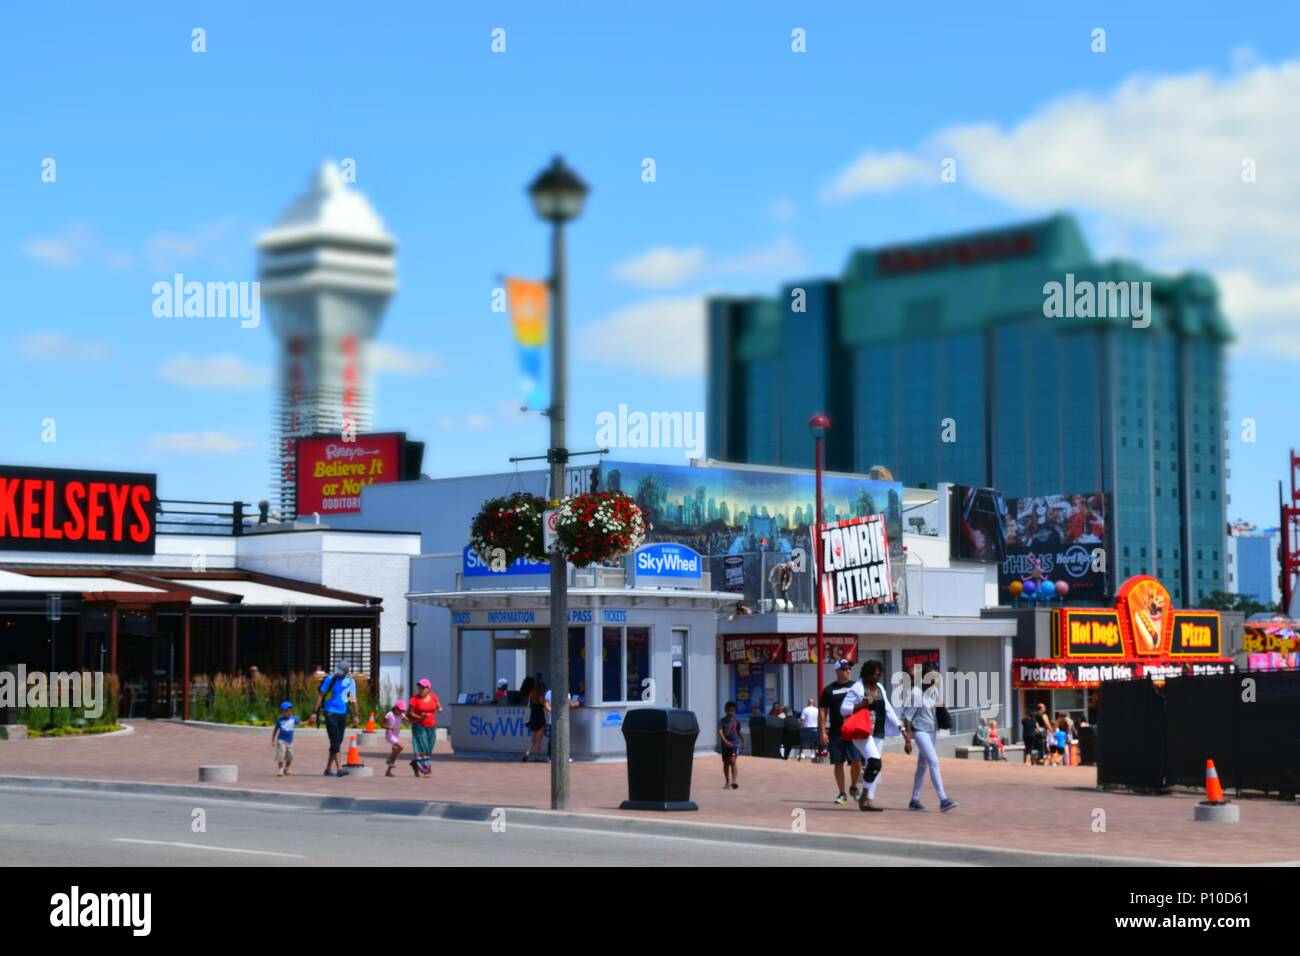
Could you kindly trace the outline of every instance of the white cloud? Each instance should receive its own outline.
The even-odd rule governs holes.
[[[679,377],[688,377],[702,374],[705,366],[705,318],[704,301],[700,298],[653,299],[633,305],[583,326],[578,337],[582,356],[607,364],[632,368]],[[664,347],[646,348],[642,343],[659,343]]]
[[[488,415],[481,412],[472,412],[462,417],[448,416],[439,417],[437,424],[440,429],[451,431],[483,431],[493,426],[493,419]]]
[[[417,353],[392,345],[372,342],[368,346],[367,355],[371,370],[376,374],[420,375],[441,367],[444,362],[439,355],[428,353]]]
[[[24,357],[33,360],[51,359],[77,361],[98,361],[108,359],[112,353],[111,348],[103,343],[87,340],[76,339],[61,333],[37,333],[24,338],[19,344],[19,350]]]
[[[778,222],[784,224],[790,223],[797,215],[798,209],[797,205],[791,200],[787,199],[778,199],[769,206],[768,212],[771,217]]]
[[[796,243],[788,237],[782,237],[766,246],[753,248],[732,257],[718,259],[711,270],[714,275],[747,274],[774,274],[787,279],[790,273],[804,270],[803,256]]]
[[[839,202],[869,193],[890,191],[908,183],[926,179],[929,175],[938,180],[938,167],[929,167],[921,159],[903,152],[880,153],[868,152],[860,156],[822,189],[822,199],[826,202]]]
[[[669,288],[712,277],[740,274],[751,274],[784,277],[803,268],[804,260],[796,243],[786,235],[765,246],[755,247],[731,256],[717,257],[700,248],[674,249],[670,247],[659,247],[615,265],[613,272],[615,278],[646,288]]]
[[[144,252],[151,268],[158,272],[170,272],[184,263],[206,255],[214,256],[224,265],[229,265],[233,258],[231,247],[238,239],[233,218],[200,225],[186,232],[166,231],[155,234],[146,240]]]
[[[81,264],[95,244],[94,232],[84,224],[75,224],[56,236],[34,237],[23,242],[20,248],[22,253],[29,258],[41,264],[58,268],[71,268]]]
[[[1215,275],[1221,293],[1221,306],[1230,323],[1239,334],[1241,344],[1255,351],[1285,359],[1300,359],[1300,336],[1297,329],[1297,318],[1300,314],[1300,280],[1273,284],[1263,283],[1247,269],[1221,271]]]
[[[256,443],[248,439],[221,432],[207,431],[203,432],[181,432],[152,435],[148,440],[148,447],[153,451],[174,454],[232,454],[256,448]]]
[[[177,355],[167,360],[160,370],[161,377],[170,384],[195,388],[239,389],[264,387],[271,384],[273,377],[271,369],[249,365],[236,355],[202,356]]]
[[[908,169],[932,170],[925,178],[941,189],[937,171],[944,156],[956,158],[959,185],[1034,214],[1061,209],[1081,209],[1101,224],[1112,245],[1163,270],[1203,269],[1221,277],[1226,316],[1243,329],[1243,346],[1269,348],[1279,339],[1286,303],[1295,303],[1296,287],[1291,278],[1300,267],[1300,178],[1290,174],[1300,163],[1300,61],[1258,65],[1246,51],[1233,56],[1237,71],[1225,77],[1208,71],[1172,75],[1131,77],[1105,94],[1082,93],[1059,97],[1007,127],[992,123],[962,124],[938,130],[912,153],[867,153],[827,185],[823,195],[840,199],[891,186],[887,170],[897,171],[892,187],[909,183]],[[1255,182],[1243,181],[1243,164],[1254,163]]]
[[[614,277],[631,284],[647,288],[660,288],[680,285],[693,280],[701,274],[708,260],[708,253],[702,248],[675,249],[670,247],[658,247],[617,264],[613,270]]]

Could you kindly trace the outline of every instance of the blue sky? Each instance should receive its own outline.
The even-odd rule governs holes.
[[[498,274],[544,275],[547,239],[522,190],[556,151],[594,187],[586,213],[571,231],[571,311],[575,341],[569,445],[592,448],[597,414],[625,402],[647,411],[704,409],[699,301],[711,291],[772,293],[783,278],[839,273],[852,247],[994,225],[1067,209],[1079,216],[1098,255],[1135,257],[1160,270],[1204,269],[1218,276],[1239,340],[1231,352],[1231,422],[1254,418],[1257,441],[1232,440],[1229,516],[1276,524],[1276,484],[1299,437],[1292,408],[1300,351],[1291,320],[1300,304],[1299,70],[1295,15],[1268,4],[1160,3],[992,4],[995,14],[952,1],[898,13],[861,3],[402,3],[9,4],[0,16],[0,279],[6,291],[0,346],[6,462],[158,471],[163,496],[256,500],[268,495],[274,342],[269,328],[241,329],[235,320],[154,318],[151,285],[179,271],[199,281],[255,279],[252,239],[278,216],[324,158],[354,158],[360,187],[399,240],[399,289],[378,337],[387,350],[375,393],[376,425],[426,440],[426,471],[435,476],[504,469],[508,455],[541,452],[546,420],[513,412],[520,394],[505,319],[488,308]],[[940,186],[931,172],[944,155],[958,159],[959,182]],[[633,457],[680,463],[682,451],[638,451]],[[207,53],[191,52],[192,28],[206,30]],[[791,52],[792,29],[806,30],[807,53]],[[1256,161],[1257,181],[1241,183],[1241,159]],[[506,29],[506,53],[490,51],[494,27]],[[43,158],[56,159],[57,181],[41,182]],[[641,181],[643,158],[656,160],[656,182]],[[56,420],[57,442],[41,441],[44,418]],[[1091,51],[1093,29],[1106,30],[1106,52]]]

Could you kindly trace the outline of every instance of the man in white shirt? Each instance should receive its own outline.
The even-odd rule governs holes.
[[[800,745],[797,759],[802,760],[804,749],[812,749],[815,753],[817,745],[817,737],[819,725],[819,709],[814,698],[808,698],[804,709],[800,712]]]

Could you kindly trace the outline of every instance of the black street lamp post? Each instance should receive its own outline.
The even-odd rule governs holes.
[[[550,468],[550,508],[558,507],[564,490],[566,465],[570,454],[566,446],[565,419],[567,373],[566,356],[567,340],[564,224],[581,214],[588,191],[586,184],[557,157],[529,186],[528,191],[538,216],[552,224],[552,272],[550,284],[552,302],[551,399],[548,414],[550,418],[550,446],[546,455]],[[560,554],[550,554],[550,643],[552,714],[551,739],[551,804],[553,809],[567,809],[570,789],[569,654],[567,627],[567,563]]]

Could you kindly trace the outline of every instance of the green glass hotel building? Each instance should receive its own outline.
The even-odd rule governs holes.
[[[841,278],[789,283],[776,297],[724,297],[709,300],[708,454],[712,459],[809,468],[814,452],[807,419],[818,410],[831,415],[826,467],[859,474],[883,464],[908,487],[934,487],[940,482],[992,487],[1009,496],[1106,493],[1112,588],[1133,574],[1153,573],[1167,585],[1177,606],[1191,606],[1204,594],[1225,587],[1225,346],[1231,336],[1212,280],[1204,274],[1157,275],[1130,261],[1097,262],[1074,218],[1060,214],[1043,221],[907,245],[854,251]]]

